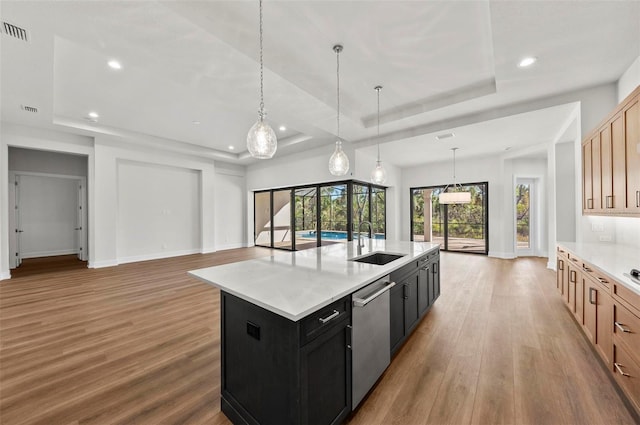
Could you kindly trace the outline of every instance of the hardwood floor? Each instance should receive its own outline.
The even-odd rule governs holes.
[[[123,265],[114,268],[49,271],[0,282],[0,422],[4,425],[33,424],[229,424],[219,409],[220,375],[219,292],[184,273],[192,269],[269,255],[269,249],[250,248]],[[442,295],[397,356],[370,395],[348,422],[352,424],[567,424],[632,424],[634,420],[555,291],[555,274],[545,268],[546,259],[499,260],[475,255],[445,253],[441,255]]]

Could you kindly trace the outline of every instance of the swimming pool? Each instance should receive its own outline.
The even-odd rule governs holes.
[[[321,239],[326,240],[347,240],[347,233],[340,231],[321,231]],[[301,238],[305,238],[316,239],[316,231],[308,231],[310,232],[298,233],[297,237]],[[375,234],[374,237],[376,239],[384,239],[384,235],[380,234]],[[353,238],[357,238],[357,232],[353,232]],[[363,237],[365,234],[363,232]]]

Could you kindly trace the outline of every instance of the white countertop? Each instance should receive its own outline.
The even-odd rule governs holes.
[[[593,243],[559,242],[556,244],[565,248],[581,259],[595,267],[601,272],[629,288],[631,290],[640,295],[640,284],[628,276],[631,268],[640,269],[640,248],[624,245]]]
[[[297,321],[325,306],[355,291],[405,265],[425,253],[437,248],[439,244],[419,242],[373,240],[367,239],[361,255],[379,251],[406,255],[383,266],[364,263],[347,260],[357,256],[357,241],[292,252],[274,251],[273,256],[190,271],[189,274],[223,290],[293,321]]]

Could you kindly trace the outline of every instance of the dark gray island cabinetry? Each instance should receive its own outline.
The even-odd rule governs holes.
[[[370,241],[363,255],[354,242],[289,253],[275,253],[270,257],[192,271],[192,275],[221,289],[221,409],[234,424],[270,424],[283,425],[312,424],[325,425],[342,423],[372,387],[388,365],[390,357],[415,327],[439,294],[438,261],[439,248],[436,244],[406,242]],[[392,258],[384,264],[361,262],[371,256]],[[399,289],[401,296],[399,304],[392,296]]]
[[[221,293],[222,370],[221,409],[236,424],[338,424],[351,412],[351,354],[349,349],[351,314],[350,297],[345,297],[298,322],[294,322],[225,292]]]

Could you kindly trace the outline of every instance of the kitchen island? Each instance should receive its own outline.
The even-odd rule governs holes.
[[[380,327],[386,345],[373,349],[374,357],[390,357],[403,343],[439,295],[439,248],[438,244],[395,241],[368,240],[360,254],[355,241],[296,252],[276,252],[270,257],[191,271],[192,275],[221,289],[221,341],[222,365],[221,409],[235,423],[262,424],[332,424],[342,422],[366,393],[360,387],[364,358],[360,353],[366,348],[368,338],[362,327],[353,323],[362,309],[352,311],[352,304],[365,305],[383,291],[387,297],[378,299],[379,308],[369,310],[379,317],[378,310],[387,314]],[[397,255],[385,259],[386,264],[372,264],[355,261],[376,252]],[[365,300],[354,298],[353,293],[364,293],[374,287],[375,293]],[[352,405],[352,381],[361,394],[355,395]],[[375,383],[378,375],[364,379]]]

